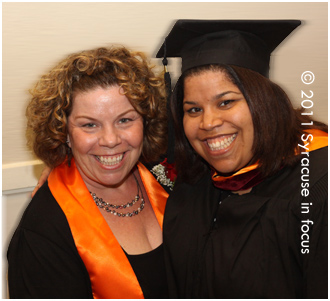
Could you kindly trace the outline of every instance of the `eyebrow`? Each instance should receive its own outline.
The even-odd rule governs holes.
[[[78,115],[73,119],[86,119],[94,121],[98,120],[94,118],[89,116],[82,115]]]
[[[241,94],[241,92],[229,91],[225,91],[225,92],[218,94],[211,98],[214,100],[224,97],[225,95],[233,93],[234,94],[239,94],[237,95]]]
[[[226,95],[231,93],[239,95],[243,93],[240,92],[230,91],[225,91],[225,92],[218,94],[217,94],[211,98],[213,99],[211,100],[216,100],[220,99]],[[184,104],[193,105],[197,103],[193,101],[185,101],[184,99],[183,104],[184,106]]]
[[[76,119],[85,118],[83,119],[88,119],[93,121],[97,121],[98,119],[99,118],[95,118],[87,115],[78,115],[74,118]],[[128,109],[128,110],[123,112],[116,117],[120,117],[119,118],[126,114],[131,112],[135,112],[139,114],[135,109]]]

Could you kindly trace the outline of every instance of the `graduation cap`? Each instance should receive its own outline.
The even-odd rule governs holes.
[[[272,52],[295,28],[302,23],[298,20],[178,20],[175,24],[155,57],[159,58],[164,57],[163,64],[166,65],[167,61],[166,57],[182,57],[182,72],[194,67],[210,64],[225,64],[234,65],[247,68],[256,71],[268,78],[270,56]]]
[[[167,61],[167,57],[182,57],[182,73],[187,70],[194,67],[211,64],[223,64],[234,65],[250,69],[258,72],[266,77],[269,75],[269,68],[270,56],[274,49],[297,27],[301,24],[301,20],[185,20],[181,19],[176,22],[156,55],[157,58],[163,58],[163,63],[165,67],[165,79],[168,98],[168,112],[169,110],[169,100],[171,96],[171,81],[170,76],[166,69]],[[169,144],[167,154],[168,162],[172,163],[174,160],[174,132],[172,122],[173,121],[169,120]]]

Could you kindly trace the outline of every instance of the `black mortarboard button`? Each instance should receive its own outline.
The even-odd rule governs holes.
[[[194,67],[210,64],[225,64],[234,65],[254,70],[268,77],[270,56],[272,52],[295,28],[302,23],[298,20],[178,20],[173,27],[166,39],[166,57],[182,57],[182,72]],[[164,57],[164,43],[155,57],[159,58]]]

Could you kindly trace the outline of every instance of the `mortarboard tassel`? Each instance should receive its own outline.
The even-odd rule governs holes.
[[[167,158],[167,162],[171,164],[174,163],[174,144],[175,146],[174,134],[173,123],[170,108],[170,101],[172,92],[171,85],[171,79],[170,74],[167,69],[168,59],[167,61],[166,52],[166,40],[165,38],[164,47],[164,57],[162,61],[162,62],[164,66],[164,75],[165,87],[167,99],[167,103],[168,125],[168,139]]]

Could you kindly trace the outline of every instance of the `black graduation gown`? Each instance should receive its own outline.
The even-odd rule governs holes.
[[[171,297],[180,298],[327,298],[327,257],[327,147],[310,153],[308,171],[309,196],[302,198],[301,193],[301,162],[292,168],[284,168],[274,176],[267,179],[258,185],[249,193],[241,196],[227,193],[213,186],[209,172],[204,175],[196,185],[181,184],[174,188],[174,192],[169,197],[165,213],[164,228],[164,239],[166,263]]]

